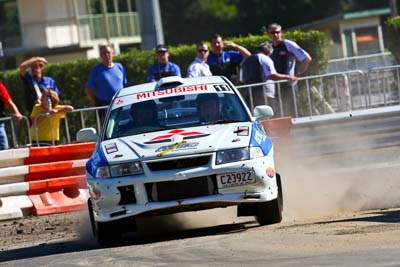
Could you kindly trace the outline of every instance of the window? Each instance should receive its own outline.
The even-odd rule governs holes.
[[[379,53],[380,51],[379,45],[378,32],[377,27],[368,27],[364,28],[360,28],[355,30],[357,46],[358,54],[361,55],[366,54]]]
[[[0,40],[2,43],[3,48],[9,46],[19,46],[21,43],[21,38],[19,22],[19,18],[17,4],[17,0],[7,0],[5,1],[0,1]]]

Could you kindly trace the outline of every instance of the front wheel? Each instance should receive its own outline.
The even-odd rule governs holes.
[[[121,237],[122,233],[120,229],[116,224],[115,222],[97,222],[94,220],[94,216],[93,211],[91,200],[89,198],[88,203],[88,208],[91,225],[93,233],[96,238],[98,243],[102,246],[107,246],[114,245],[121,241]]]
[[[280,176],[277,174],[278,198],[267,202],[259,203],[255,204],[256,210],[256,218],[260,225],[266,225],[270,224],[279,223],[282,221],[283,199],[282,194],[282,188],[281,183]]]

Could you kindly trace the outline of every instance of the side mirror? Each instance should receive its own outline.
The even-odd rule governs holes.
[[[256,106],[253,110],[253,115],[256,119],[257,120],[267,119],[271,118],[274,114],[273,110],[270,106],[266,105],[259,105],[261,106]]]
[[[96,142],[98,138],[97,132],[95,128],[86,128],[79,130],[77,134],[77,138],[76,138],[78,142]]]

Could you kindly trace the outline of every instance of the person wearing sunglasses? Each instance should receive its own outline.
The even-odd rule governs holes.
[[[268,33],[272,41],[273,47],[273,52],[270,58],[273,60],[276,71],[281,74],[294,75],[298,77],[305,73],[308,68],[310,63],[312,60],[311,56],[295,42],[287,39],[284,39],[282,35],[282,27],[277,23],[273,23],[268,26]],[[292,87],[293,84],[284,84],[281,88],[281,97],[285,114],[280,115],[295,115],[294,106],[295,96],[293,96]],[[296,62],[300,63],[296,67]]]
[[[181,72],[180,67],[176,64],[168,60],[170,55],[168,46],[163,44],[159,44],[156,48],[156,52],[157,62],[150,66],[148,70],[147,76],[148,82],[152,82],[157,81],[164,77],[173,76],[181,76]]]
[[[188,67],[187,72],[187,77],[211,76],[212,74],[209,65],[207,64],[207,60],[209,53],[208,45],[204,42],[200,42],[196,44],[196,56],[195,58]]]
[[[61,97],[60,92],[58,88],[54,79],[48,76],[44,76],[43,72],[45,67],[48,62],[44,57],[33,57],[21,63],[19,67],[20,71],[20,75],[22,80],[24,84],[25,97],[25,101],[27,112],[30,114],[35,104],[40,104],[41,95],[43,90],[47,88],[52,88],[57,94],[59,98]],[[28,70],[30,67],[30,73]]]

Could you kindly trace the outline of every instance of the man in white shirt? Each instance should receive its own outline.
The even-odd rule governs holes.
[[[187,72],[187,77],[211,76],[212,74],[210,70],[208,63],[207,65],[207,60],[209,53],[208,47],[206,43],[202,42],[201,42],[196,45],[196,56],[195,58],[188,67]]]

